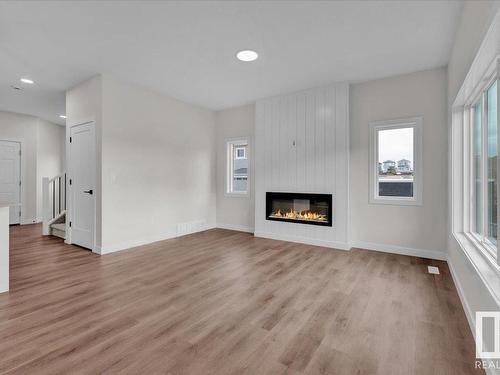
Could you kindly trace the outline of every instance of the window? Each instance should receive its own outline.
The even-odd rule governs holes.
[[[498,204],[498,144],[500,140],[498,136],[498,106],[499,102],[498,91],[498,73],[500,69],[500,60],[497,47],[498,34],[496,29],[500,22],[496,22],[495,27],[490,27],[490,31],[486,34],[482,43],[454,97],[449,114],[451,125],[448,132],[449,140],[448,148],[450,153],[448,176],[448,222],[451,233],[451,253],[465,258],[471,272],[483,283],[495,299],[500,299],[499,277],[500,273],[500,258],[497,238],[498,224],[497,216]]]
[[[482,233],[482,173],[481,169],[482,159],[481,153],[482,149],[482,137],[481,114],[481,103],[477,103],[471,108],[472,118],[472,159],[472,177],[473,181],[472,186],[472,192],[473,196],[472,203],[472,213],[473,211],[471,226],[472,231],[479,234]]]
[[[473,235],[490,255],[496,258],[498,229],[497,212],[497,162],[498,148],[497,125],[497,80],[492,80],[486,85],[469,107],[468,117],[470,122],[470,173],[470,218],[469,233]]]
[[[227,188],[226,193],[230,195],[248,195],[249,184],[249,164],[247,156],[248,154],[248,142],[245,140],[233,140],[227,142]]]
[[[246,159],[246,147],[248,146],[242,146],[244,147],[239,146],[237,147],[235,147],[235,159]]]
[[[422,118],[410,118],[406,119],[374,122],[370,123],[371,138],[370,161],[370,203],[410,205],[422,205],[422,173],[423,169],[421,148],[422,142]]]

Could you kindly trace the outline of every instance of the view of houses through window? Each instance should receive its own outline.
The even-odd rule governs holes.
[[[488,222],[487,235],[489,240],[496,244],[497,236],[497,153],[497,97],[497,85],[496,80],[489,88],[486,93],[487,130],[487,177],[488,185],[487,190],[488,204]]]
[[[480,101],[471,107],[472,115],[472,158],[473,156],[472,165],[472,174],[473,182],[471,187],[473,196],[472,202],[472,213],[471,228],[472,232],[478,233],[482,233],[482,175],[481,171],[482,159],[482,135],[481,112],[482,107]]]
[[[248,192],[248,157],[247,159],[248,151],[248,145],[246,141],[235,141],[233,142],[228,142],[228,193],[232,193],[239,194]]]
[[[471,136],[471,182],[472,197],[471,202],[471,232],[487,245],[496,248],[497,240],[497,160],[498,151],[497,126],[497,81],[493,81],[481,94],[470,108]],[[497,250],[492,250],[493,254]]]
[[[395,197],[413,197],[414,175],[414,127],[404,128],[384,129],[378,131],[378,196]]]

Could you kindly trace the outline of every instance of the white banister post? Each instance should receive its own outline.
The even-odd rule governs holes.
[[[50,207],[49,188],[49,177],[43,177],[42,180],[42,218],[43,216],[42,233],[44,235],[49,235],[49,222],[51,219]]]

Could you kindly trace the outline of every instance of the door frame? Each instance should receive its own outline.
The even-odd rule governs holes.
[[[92,122],[94,129],[94,166],[95,170],[94,177],[95,194],[93,196],[94,200],[93,209],[94,207],[93,234],[93,243],[90,250],[95,253],[100,253],[97,251],[96,240],[97,212],[97,183],[96,185],[97,177],[97,141],[96,122],[94,118],[90,118],[76,122],[67,124],[66,129],[66,159],[67,181],[67,202],[66,221],[65,225],[66,235],[65,243],[72,244],[71,228],[68,223],[72,221],[73,209],[73,194],[72,185],[68,183],[72,176],[71,145],[70,142],[71,132],[72,128],[83,125],[91,124]]]
[[[19,192],[20,197],[19,198],[19,202],[20,210],[21,214],[19,218],[19,225],[32,224],[32,222],[27,220],[23,215],[25,214],[24,205],[24,198],[25,176],[25,171],[26,169],[24,159],[25,147],[24,143],[24,139],[20,138],[1,137],[0,141],[12,142],[19,143],[21,152],[20,157],[20,178],[21,184]],[[38,222],[38,218],[35,206],[35,221]],[[36,196],[38,195],[37,189],[35,189]],[[37,180],[37,178],[34,179]]]

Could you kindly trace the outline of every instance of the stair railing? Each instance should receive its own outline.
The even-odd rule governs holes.
[[[51,224],[65,214],[67,202],[66,195],[66,172],[52,178],[44,177],[42,179],[43,222],[42,226],[43,235],[50,235],[50,224]]]

